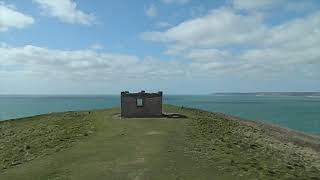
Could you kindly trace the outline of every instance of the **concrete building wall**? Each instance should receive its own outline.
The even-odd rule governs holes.
[[[146,93],[142,91],[142,92],[138,93],[134,93],[124,92],[121,93],[121,116],[124,117],[161,117],[162,115],[162,92],[156,93]],[[143,105],[141,106],[137,106],[137,99],[142,99],[143,103]]]

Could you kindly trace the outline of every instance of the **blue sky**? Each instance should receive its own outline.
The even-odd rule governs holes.
[[[137,91],[143,89],[149,91],[161,90],[169,94],[203,94],[215,92],[291,91],[320,91],[320,2],[316,0],[263,0],[259,1],[251,0],[154,0],[120,1],[76,0],[0,0],[0,94],[116,94],[123,90]]]

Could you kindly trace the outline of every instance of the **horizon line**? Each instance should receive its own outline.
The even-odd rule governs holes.
[[[204,95],[223,94],[233,94],[238,93],[238,94],[257,93],[320,93],[320,91],[257,91],[239,92],[233,92],[229,91],[227,92],[221,92],[203,93],[194,94],[188,93],[180,93],[182,94],[174,93],[167,93],[169,94],[163,93],[166,95]],[[121,92],[116,94],[115,93],[97,94],[66,94],[41,94],[43,93],[35,94],[18,94],[20,93],[14,94],[0,94],[0,96],[103,96],[110,95],[114,96],[115,95],[119,95],[119,97]],[[149,91],[152,92],[154,91]],[[133,92],[135,92],[134,90]]]

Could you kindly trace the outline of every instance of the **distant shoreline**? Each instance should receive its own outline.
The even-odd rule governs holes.
[[[171,104],[206,110],[213,112],[222,112],[233,115],[239,116],[244,118],[261,120],[304,132],[315,134],[315,133],[319,134],[320,130],[319,122],[320,112],[318,110],[320,106],[320,96],[315,97],[299,96],[260,96],[250,95],[248,96],[234,95],[218,96],[220,95],[176,96],[165,95],[163,100],[165,104]],[[23,117],[49,113],[50,112],[60,112],[110,108],[120,106],[119,102],[120,102],[119,96],[51,96],[47,97],[43,96],[2,97],[0,95],[0,121]]]
[[[293,129],[288,127],[278,125],[273,123],[260,120],[256,119],[252,119],[241,117],[235,115],[229,114],[222,112],[207,111],[207,110],[197,108],[187,107],[182,106],[182,108],[190,110],[194,110],[213,114],[216,114],[229,120],[233,120],[241,122],[248,125],[248,124],[253,125],[253,124],[258,125],[264,128],[275,131],[280,131],[284,133],[294,133],[295,135],[304,136],[315,137],[319,139],[320,139],[320,133],[316,132],[306,132],[298,130]],[[43,113],[39,114],[31,115],[27,116],[23,116],[15,118],[7,119],[0,120],[0,124],[4,122],[13,122],[22,120],[27,119],[31,119],[40,117],[66,113],[82,113],[90,111],[98,111],[115,109],[119,109],[121,107],[116,106],[115,107],[105,108],[90,109],[80,110],[60,111]],[[180,107],[180,106],[168,104],[163,105],[165,106],[169,106]],[[320,151],[320,144],[318,148]]]
[[[217,93],[201,94],[165,94],[165,96],[196,96],[215,95],[219,95],[223,96],[228,95],[228,96],[233,95],[252,96],[250,95],[257,96],[303,96],[316,97],[320,97],[320,92],[215,92]],[[120,96],[120,94],[0,94],[0,97],[50,97],[95,97],[114,96]]]
[[[250,96],[283,96],[295,96],[312,97],[320,97],[320,92],[254,92],[246,93],[232,92],[228,92],[226,93],[212,93],[212,95],[233,95]]]

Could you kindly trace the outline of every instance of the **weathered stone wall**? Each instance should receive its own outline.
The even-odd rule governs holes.
[[[121,95],[121,116],[124,117],[161,117],[162,115],[162,92],[156,93],[143,93],[145,92],[136,93],[122,92]],[[144,105],[140,107],[137,106],[137,99],[142,97]]]

